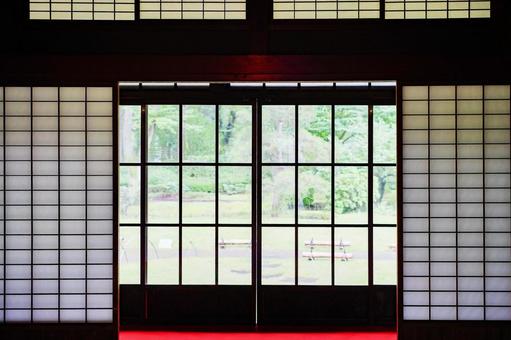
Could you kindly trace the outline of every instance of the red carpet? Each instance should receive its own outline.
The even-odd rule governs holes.
[[[289,332],[238,332],[186,332],[164,331],[122,331],[120,334],[120,340],[206,340],[237,340],[241,339],[246,340],[334,340],[396,340],[397,336],[395,332],[326,332],[299,332],[295,333]]]

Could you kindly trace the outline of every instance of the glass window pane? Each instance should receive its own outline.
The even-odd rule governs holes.
[[[340,227],[335,229],[335,285],[368,285],[368,235],[367,228],[363,227],[355,228],[350,228]]]
[[[140,284],[140,227],[119,227],[119,280],[120,284]]]
[[[295,203],[295,171],[294,167],[276,166],[264,166],[262,169],[262,222],[266,224],[269,223],[294,223]]]
[[[120,106],[119,133],[119,160],[121,163],[136,162],[140,162],[140,148],[141,142],[140,138],[141,136],[140,132],[141,126],[141,110],[140,106]]]
[[[391,285],[397,285],[397,229],[394,227],[375,227],[373,230],[373,250],[374,272],[374,284]]]
[[[326,163],[331,161],[331,106],[321,105],[312,105],[310,106],[300,106],[299,109],[299,162],[310,163]]]
[[[368,220],[368,171],[367,167],[336,167],[335,180],[335,224],[367,224]]]
[[[338,163],[366,163],[368,158],[368,106],[335,106],[335,161]]]
[[[392,105],[393,106],[374,106],[373,111],[374,122],[373,133],[373,138],[374,142],[373,145],[374,149],[373,160],[376,163],[396,163],[396,154],[397,150],[396,145],[396,107]]]
[[[397,224],[397,219],[396,215],[397,207],[397,192],[396,171],[396,167],[374,167],[373,193],[374,203],[374,213],[373,220],[375,224]]]
[[[295,281],[295,230],[291,227],[262,227],[262,285],[294,285]]]
[[[182,209],[183,217],[183,223],[215,223],[215,168],[211,166],[200,166],[194,167],[188,166],[182,168],[183,174],[183,205]]]
[[[216,114],[214,105],[185,105],[183,108],[183,113],[184,127],[183,131],[184,145],[184,153],[183,158],[185,162],[215,162],[216,122],[215,116]]]
[[[331,219],[331,167],[323,167],[301,166],[299,169],[299,201],[298,205],[299,213],[299,223],[304,224],[321,224],[330,223]]]
[[[289,106],[262,106],[262,161],[269,163],[289,163],[295,161],[295,106],[287,105]]]
[[[179,105],[148,105],[148,129],[147,133],[148,143],[148,162],[177,162],[179,158]]]
[[[148,223],[178,223],[179,219],[179,168],[176,166],[148,166]]]
[[[219,223],[244,224],[251,224],[252,192],[252,168],[247,166],[243,167],[231,167],[223,166],[219,168]]]
[[[119,184],[120,188],[119,193],[120,223],[140,223],[140,167],[136,166],[120,166],[120,175]]]
[[[215,229],[211,227],[186,227],[182,229],[183,234],[182,239],[183,254],[182,263],[182,280],[183,284],[215,284]]]
[[[148,260],[147,265],[147,284],[179,284],[179,228],[155,227],[149,227],[147,230],[147,256]]]
[[[219,162],[224,163],[252,163],[252,106],[224,106],[219,106]]]
[[[298,285],[330,285],[332,280],[331,263],[332,258],[331,249],[332,245],[331,238],[331,228],[317,227],[305,227],[299,229],[299,238]]]
[[[219,284],[228,285],[250,285],[252,282],[252,265],[251,261],[252,247],[252,241],[251,228],[225,227],[219,228],[218,245],[219,248],[218,253],[219,258],[218,263],[219,267],[218,271],[219,279]]]

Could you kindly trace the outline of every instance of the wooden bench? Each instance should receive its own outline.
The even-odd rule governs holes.
[[[327,247],[332,245],[331,241],[314,241],[314,239],[309,240],[311,241],[305,241],[304,244],[307,247],[313,248],[316,247]],[[349,241],[344,241],[342,240],[334,244],[334,246],[343,249],[347,247],[349,247],[353,244]]]
[[[227,247],[237,247],[235,246],[244,247],[251,247],[252,244],[251,241],[247,240],[225,240],[223,239],[218,242],[219,247],[223,249]]]
[[[304,252],[302,253],[302,257],[306,258],[310,261],[320,259],[328,259],[332,256],[331,252],[314,252],[310,251],[312,252]],[[339,259],[343,261],[347,261],[353,258],[353,254],[349,253],[345,253],[338,252],[334,253],[334,259]]]

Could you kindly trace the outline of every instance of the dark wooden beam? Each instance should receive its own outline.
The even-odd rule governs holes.
[[[472,83],[509,81],[511,77],[511,56],[419,56],[407,55],[382,57],[369,55],[347,56],[301,56],[281,55],[277,56],[261,55],[229,56],[193,56],[115,55],[43,56],[0,56],[0,78],[4,84],[33,84],[56,83],[65,84],[86,81],[90,83],[121,81],[265,81],[291,80],[304,81],[325,80],[395,80],[411,82],[426,82],[430,83],[438,81]]]

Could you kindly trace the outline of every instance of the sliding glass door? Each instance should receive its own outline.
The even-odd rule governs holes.
[[[120,245],[121,319],[126,323],[169,325],[184,324],[393,324],[395,315],[397,270],[396,185],[396,114],[393,89],[324,90],[268,89],[260,90],[208,89],[178,90],[126,95],[120,110]]]
[[[259,291],[260,323],[284,323],[299,322],[336,324],[343,320],[352,323],[367,323],[373,311],[371,300],[375,285],[395,285],[397,276],[396,255],[396,156],[395,133],[396,112],[394,106],[380,105],[261,105],[261,151],[260,155],[261,213],[261,277]]]
[[[185,323],[200,320],[204,323],[213,322],[250,323],[254,321],[253,294],[254,279],[253,271],[253,176],[252,135],[253,105],[183,104],[159,104],[155,105],[122,106],[120,112],[121,163],[120,198],[120,279],[125,294],[141,294],[144,301],[144,319],[156,322]],[[128,303],[124,311],[136,317],[140,310],[131,310]],[[141,287],[148,288],[140,292]]]

